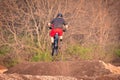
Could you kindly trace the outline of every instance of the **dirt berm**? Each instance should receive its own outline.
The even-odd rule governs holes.
[[[0,79],[1,78],[2,78],[1,76],[5,76],[10,75],[8,76],[13,77],[13,75],[19,75],[19,76],[21,75],[25,77],[25,75],[28,76],[27,75],[35,77],[36,76],[42,77],[42,76],[46,77],[45,76],[49,78],[47,79],[40,79],[40,78],[36,80],[77,80],[75,79],[80,80],[120,80],[120,68],[107,63],[105,63],[102,61],[89,61],[85,60],[87,61],[65,61],[67,62],[60,61],[56,62],[58,61],[52,62],[27,62],[19,64],[11,68],[4,74],[0,75]],[[29,79],[28,77],[25,78],[28,80],[34,80],[33,78]],[[54,79],[50,79],[50,77],[58,77]],[[25,80],[23,79],[18,79],[21,80]],[[62,78],[63,77],[65,78]]]

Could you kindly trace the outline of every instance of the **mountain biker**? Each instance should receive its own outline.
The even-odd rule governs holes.
[[[49,23],[48,24],[50,30],[51,28],[50,34],[52,46],[54,42],[54,37],[57,32],[60,38],[60,41],[62,41],[63,37],[63,30],[65,32],[68,27],[68,26],[64,19],[63,20],[63,15],[60,13],[58,13],[56,17],[57,18],[55,18]]]

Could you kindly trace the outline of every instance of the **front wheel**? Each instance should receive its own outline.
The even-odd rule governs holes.
[[[53,45],[55,46],[53,47],[52,48],[52,56],[57,56],[58,54],[58,46]]]

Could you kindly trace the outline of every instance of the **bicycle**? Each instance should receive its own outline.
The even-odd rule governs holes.
[[[55,56],[56,55],[57,57],[58,53],[58,47],[59,37],[57,32],[54,37],[54,42],[52,48],[52,56]]]

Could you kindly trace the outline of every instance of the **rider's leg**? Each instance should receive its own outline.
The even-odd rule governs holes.
[[[51,46],[53,49],[54,43],[54,37],[51,37]]]
[[[60,41],[62,41],[63,37],[64,36],[60,36]]]
[[[51,44],[52,49],[54,45],[54,37],[55,33],[53,28],[50,33],[51,43]]]
[[[63,37],[63,30],[62,29],[58,29],[58,33],[60,41],[62,41]]]
[[[55,38],[51,37],[51,43],[54,43],[54,39]]]

